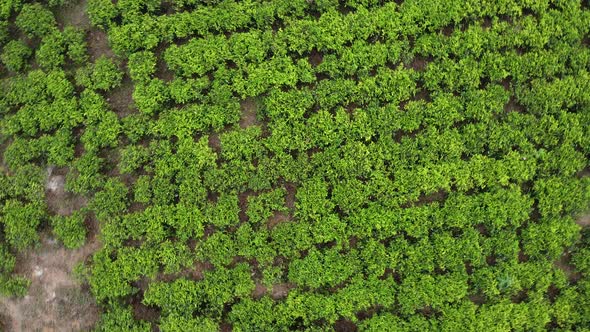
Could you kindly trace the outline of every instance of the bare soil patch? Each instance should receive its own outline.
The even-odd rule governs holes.
[[[67,169],[63,168],[56,168],[50,167],[47,169],[48,175],[46,185],[46,200],[49,211],[55,214],[65,216],[69,216],[75,211],[87,205],[87,200],[85,197],[73,194],[65,191],[65,180],[67,172]]]
[[[507,112],[517,112],[522,113],[524,110],[523,106],[519,104],[514,96],[511,96],[509,101],[504,107],[504,111]]]
[[[571,261],[571,254],[568,252],[564,252],[560,258],[560,259],[554,262],[555,267],[556,267],[562,270],[565,274],[570,282],[574,283],[578,281],[581,277],[581,274],[575,270],[575,267],[571,264],[570,259]]]
[[[296,195],[297,189],[295,184],[293,183],[285,183],[285,188],[287,192],[285,200],[286,201],[286,205],[289,209],[293,211],[295,207]]]
[[[415,55],[410,64],[405,66],[407,70],[408,69],[413,69],[416,71],[424,71],[427,67],[428,63],[433,61],[435,60],[431,56],[427,57],[417,55]]]
[[[62,29],[66,26],[73,26],[77,27],[81,29],[89,29],[91,25],[88,17],[86,14],[87,0],[82,0],[73,2],[65,6],[60,7],[58,11],[55,13],[56,19],[60,28]]]
[[[99,309],[88,290],[83,287],[72,275],[72,270],[78,263],[83,261],[100,246],[95,236],[83,247],[77,250],[67,250],[49,235],[43,234],[38,248],[25,251],[17,256],[17,265],[16,273],[32,280],[28,295],[22,298],[0,298],[0,311],[8,318],[4,324],[7,331],[86,331],[91,329],[97,321],[99,314]]]
[[[279,283],[281,284],[277,284],[273,285],[271,293],[271,297],[275,300],[276,300],[287,297],[288,294],[290,290],[296,287],[294,284],[290,283]]]
[[[106,100],[113,111],[115,111],[120,118],[122,118],[132,113],[133,113],[133,106],[134,104],[132,95],[134,90],[134,85],[130,78],[126,74],[121,83],[121,85],[115,88],[108,93]]]
[[[94,29],[89,31],[87,35],[88,52],[90,56],[90,60],[93,62],[102,56],[110,58],[114,58],[115,56],[109,45],[107,34],[103,31]]]
[[[252,293],[252,297],[255,299],[259,299],[263,297],[267,292],[267,288],[264,285],[256,283],[255,288]]]
[[[308,61],[313,67],[317,67],[318,65],[322,63],[323,59],[323,55],[314,48],[311,52],[309,56]]]
[[[221,152],[221,142],[219,136],[219,134],[215,132],[212,132],[208,137],[208,142],[209,146],[212,150],[218,154],[222,153]]]
[[[337,320],[334,326],[334,331],[339,332],[354,332],[358,330],[356,324],[351,321],[347,319],[341,319]]]
[[[473,303],[477,305],[481,305],[485,304],[486,300],[485,296],[480,294],[472,294],[468,296],[468,299]]]
[[[585,215],[584,215],[580,217],[576,220],[576,223],[582,227],[586,227],[590,226],[590,213]]]
[[[273,215],[268,219],[267,225],[268,229],[272,229],[273,228],[277,225],[284,222],[291,220],[291,218],[288,214],[281,212],[279,212],[275,211]]]
[[[254,125],[258,125],[259,123],[256,116],[256,112],[258,107],[256,102],[253,98],[249,97],[241,101],[240,104],[242,115],[239,124],[241,128],[246,128]]]

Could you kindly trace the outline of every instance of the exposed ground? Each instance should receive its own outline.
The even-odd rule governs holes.
[[[17,265],[16,274],[23,276],[31,280],[31,284],[28,295],[23,298],[0,298],[0,318],[6,331],[20,332],[37,331],[49,332],[66,331],[85,331],[91,329],[95,324],[99,315],[99,311],[90,293],[74,277],[72,271],[76,264],[83,261],[100,246],[94,237],[85,246],[77,250],[67,250],[52,237],[48,234],[43,234],[39,248],[29,250],[17,256]]]
[[[585,215],[584,215],[580,217],[576,220],[576,223],[582,227],[586,227],[590,226],[590,213]]]
[[[23,298],[0,298],[0,326],[7,331],[41,331],[45,332],[58,331],[83,331],[91,329],[97,321],[99,311],[89,291],[83,287],[74,275],[73,270],[76,265],[84,260],[100,247],[94,227],[89,227],[91,233],[85,246],[76,250],[67,250],[47,231],[42,232],[40,245],[17,255],[16,274],[32,280],[28,295]],[[74,210],[78,210],[86,204],[86,199],[66,192],[64,187],[67,170],[49,168],[46,183],[46,198],[49,211],[59,215],[70,215]]]
[[[240,120],[239,124],[241,128],[246,128],[253,125],[258,125],[259,123],[256,116],[257,106],[256,101],[252,98],[247,98],[240,102],[242,112],[242,116]]]
[[[46,200],[49,211],[55,214],[65,216],[71,215],[73,211],[78,210],[87,204],[86,198],[66,192],[64,187],[67,170],[65,169],[57,169],[49,167],[48,170],[48,176],[46,184]]]

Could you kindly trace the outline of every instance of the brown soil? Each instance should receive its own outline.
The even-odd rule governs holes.
[[[221,142],[218,133],[213,132],[209,135],[208,140],[209,146],[212,150],[218,154],[222,153],[221,152]]]
[[[523,108],[516,100],[513,96],[511,96],[509,101],[504,107],[504,111],[507,112],[517,112],[521,113],[523,112]]]
[[[560,269],[564,272],[567,277],[569,281],[573,283],[577,281],[581,278],[581,276],[579,272],[575,271],[575,267],[570,263],[571,258],[571,254],[567,253],[569,252],[564,252],[560,258],[560,259],[554,262],[555,267],[559,268]]]
[[[264,285],[260,284],[257,283],[252,293],[252,297],[255,299],[259,299],[264,296],[267,292],[267,289]]]
[[[115,111],[120,118],[127,116],[133,112],[133,105],[134,105],[132,96],[134,89],[133,83],[129,77],[125,75],[120,86],[110,91],[106,100],[113,111]]]
[[[445,200],[447,196],[447,192],[442,189],[438,191],[430,194],[423,194],[418,198],[417,202],[414,203],[413,206],[420,206],[430,204],[436,202],[441,202]]]
[[[295,206],[296,196],[297,189],[295,184],[293,183],[285,183],[285,188],[287,192],[285,200],[286,201],[286,205],[289,209],[294,210]]]
[[[339,332],[354,332],[358,330],[356,324],[351,321],[347,319],[340,319],[335,323],[334,327],[334,331]]]
[[[244,192],[238,194],[238,204],[240,209],[239,214],[239,218],[240,222],[247,222],[249,218],[248,217],[246,213],[248,208],[248,197],[252,196],[256,196],[256,194],[253,190],[249,189]]]
[[[273,285],[272,289],[271,296],[274,300],[276,300],[287,297],[288,294],[290,290],[296,287],[294,284],[290,283],[279,283],[281,284],[277,284]]]
[[[429,62],[433,61],[433,58],[429,57],[425,57],[417,55],[416,55],[412,61],[409,67],[417,71],[424,71],[426,68]]]
[[[199,261],[195,263],[194,268],[191,269],[191,276],[196,280],[202,280],[204,277],[204,273],[205,271],[214,269],[214,267],[212,263],[208,262],[199,262]]]
[[[473,295],[469,295],[468,297],[470,301],[477,305],[481,305],[485,303],[486,301],[486,297],[480,294],[471,294]]]
[[[62,168],[58,169],[49,166],[48,171],[48,175],[46,183],[46,199],[49,211],[57,215],[68,216],[73,212],[87,205],[87,199],[84,197],[76,195],[66,192],[64,188],[65,182],[65,174],[67,174],[67,169]]]
[[[7,331],[86,331],[93,327],[99,316],[99,309],[92,298],[91,294],[73,277],[72,270],[78,262],[82,262],[92,253],[98,249],[100,245],[95,236],[84,246],[77,250],[66,250],[54,239],[45,233],[41,238],[41,242],[38,248],[25,251],[17,256],[17,265],[16,274],[23,276],[31,280],[31,284],[28,295],[22,298],[0,298],[0,311],[8,318],[6,322]]]
[[[231,332],[233,330],[231,325],[228,323],[224,322],[220,324],[219,328],[220,332]]]
[[[242,110],[242,116],[239,122],[240,128],[246,128],[254,125],[258,125],[259,123],[256,117],[257,105],[256,101],[252,98],[249,97],[244,100],[240,102],[241,112]]]
[[[452,25],[448,25],[441,29],[441,32],[443,35],[448,37],[451,36],[455,29],[454,25],[450,24]]]
[[[582,227],[586,227],[590,226],[590,214],[587,214],[580,217],[576,220],[576,223]]]
[[[106,33],[103,31],[95,29],[89,31],[87,35],[88,52],[92,63],[102,56],[105,56],[110,58],[114,58],[115,56],[109,45],[108,39]]]
[[[323,55],[314,48],[311,52],[309,58],[308,57],[308,62],[314,67],[315,67],[322,63],[323,59]]]
[[[87,0],[82,0],[75,2],[59,8],[59,9],[55,14],[58,25],[62,30],[66,26],[74,26],[81,29],[89,29],[91,25],[88,17],[86,14]]]
[[[284,222],[291,220],[291,218],[289,215],[282,212],[277,212],[275,211],[273,215],[268,219],[267,225],[268,229],[272,229],[273,228],[277,225]]]
[[[590,177],[590,166],[589,166],[584,169],[576,173],[577,178]]]
[[[139,296],[131,302],[131,306],[133,310],[133,316],[135,320],[140,320],[154,323],[157,322],[161,315],[161,310],[157,307],[147,306],[140,301],[143,296]]]

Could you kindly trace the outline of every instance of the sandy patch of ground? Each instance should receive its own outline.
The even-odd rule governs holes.
[[[314,48],[311,52],[308,58],[308,62],[314,67],[316,67],[323,62],[323,55]]]
[[[208,137],[208,142],[209,146],[212,150],[218,154],[222,153],[221,152],[221,143],[220,138],[218,133],[214,132],[212,132]]]
[[[17,265],[16,274],[29,278],[31,283],[28,295],[22,298],[0,298],[0,311],[6,319],[4,324],[7,331],[41,331],[45,332],[56,331],[86,331],[93,327],[99,316],[99,310],[90,293],[73,277],[72,270],[77,263],[82,262],[100,246],[97,240],[92,238],[84,247],[77,250],[65,250],[54,238],[43,234],[39,248],[29,250],[17,256]]]
[[[252,293],[252,297],[255,299],[259,299],[263,297],[267,292],[267,288],[263,285],[258,283],[255,286],[255,288]]]
[[[0,314],[6,331],[85,331],[91,329],[95,323],[99,314],[99,310],[90,294],[73,275],[72,270],[79,263],[85,261],[87,257],[97,250],[100,246],[96,236],[97,231],[96,227],[89,227],[90,235],[86,245],[76,250],[67,250],[54,238],[47,232],[42,233],[40,244],[36,247],[23,252],[17,255],[16,274],[27,278],[32,281],[28,294],[22,298],[0,298]],[[67,169],[49,167],[47,171],[46,190],[46,200],[50,213],[61,215],[68,215],[86,205],[86,198],[65,192],[64,186]]]
[[[279,212],[275,211],[272,216],[268,219],[267,224],[268,229],[272,229],[273,228],[277,225],[281,223],[286,222],[291,220],[291,216],[283,212]]]

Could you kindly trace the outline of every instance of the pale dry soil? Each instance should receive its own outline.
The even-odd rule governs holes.
[[[80,283],[73,275],[72,270],[77,263],[82,261],[98,248],[98,242],[94,240],[78,250],[67,250],[49,235],[43,235],[40,246],[17,257],[17,274],[29,278],[31,283],[28,295],[22,298],[0,298],[0,311],[6,319],[4,324],[8,331],[40,331],[44,332],[73,331],[86,331],[92,328],[97,320],[99,314],[99,310],[88,290],[83,288]]]
[[[6,331],[22,332],[37,331],[47,332],[70,331],[86,331],[91,329],[95,324],[98,318],[99,310],[88,290],[78,281],[73,272],[74,267],[79,263],[83,262],[100,247],[95,231],[90,234],[86,244],[81,248],[74,250],[65,249],[47,230],[41,234],[41,240],[38,246],[21,253],[17,257],[16,274],[27,278],[32,281],[28,294],[22,298],[0,298],[0,319]],[[55,214],[68,215],[86,204],[86,199],[67,193],[64,189],[65,175],[63,170],[56,170],[49,167],[46,185],[46,195],[49,211]]]

